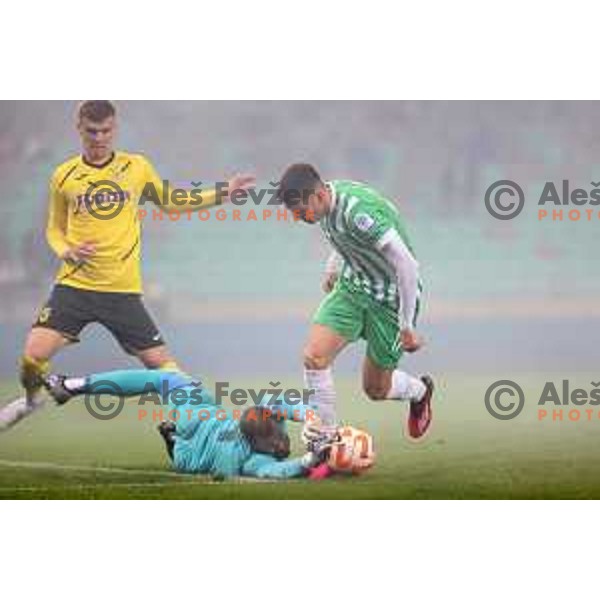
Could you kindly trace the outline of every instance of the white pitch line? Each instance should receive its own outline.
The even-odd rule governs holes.
[[[106,487],[144,488],[151,487],[166,487],[190,485],[208,485],[221,483],[214,481],[199,481],[194,481],[160,482],[138,483],[125,483],[121,482],[117,483],[96,483],[69,485],[27,486],[5,487],[0,487],[0,493],[29,492],[65,491],[93,489],[97,488]]]
[[[189,477],[189,475],[167,471],[132,469],[113,467],[107,467],[84,465],[73,465],[56,463],[40,462],[13,461],[0,459],[0,466],[15,468],[24,468],[54,470],[69,470],[112,473],[149,475],[156,476],[172,477],[176,478]]]
[[[36,486],[0,487],[0,493],[31,492],[47,492],[51,491],[58,492],[64,491],[89,490],[99,488],[117,487],[132,488],[169,487],[208,485],[222,485],[222,481],[207,480],[205,481],[197,479],[193,481],[161,482],[137,483],[126,483],[122,482],[116,483],[101,483],[79,484],[74,485]],[[234,480],[229,483],[249,483],[249,481],[244,481]]]
[[[281,480],[263,479],[244,477],[233,478],[226,480],[214,480],[205,475],[199,475],[179,473],[167,471],[132,469],[113,467],[97,467],[86,465],[71,465],[56,463],[40,462],[13,461],[0,459],[0,467],[4,466],[11,468],[27,468],[41,470],[68,470],[90,472],[129,474],[142,475],[161,476],[178,480],[178,483],[210,485],[228,483],[273,483],[277,482],[281,483]],[[135,485],[144,486],[149,484],[116,483],[112,484],[108,482],[106,483],[99,483],[90,485],[105,486],[116,485],[133,486]],[[154,482],[152,485],[172,485],[170,484]],[[51,487],[46,488],[33,488],[36,489],[54,489]],[[64,489],[65,486],[54,486]],[[188,481],[193,477],[195,481]],[[285,480],[288,483],[292,480]],[[14,488],[4,488],[9,490]],[[184,482],[183,479],[189,480]]]

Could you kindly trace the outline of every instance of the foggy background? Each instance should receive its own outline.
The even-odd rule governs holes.
[[[599,102],[187,102],[119,102],[119,149],[147,154],[162,177],[178,182],[203,181],[205,186],[243,170],[256,173],[261,187],[278,178],[289,162],[313,162],[324,178],[365,180],[399,204],[417,253],[426,287],[422,329],[429,342],[424,350],[404,363],[407,368],[457,372],[524,371],[594,370],[596,363],[596,339],[599,329],[597,236],[600,226],[597,208],[592,222],[538,222],[537,200],[545,182],[569,179],[572,186],[591,190],[590,181],[600,181]],[[223,379],[237,375],[276,378],[301,375],[300,353],[311,315],[321,299],[320,279],[327,248],[318,227],[276,221],[238,222],[210,220],[144,222],[144,275],[147,303],[177,358],[187,370]],[[75,102],[0,102],[0,376],[12,378],[27,330],[49,293],[58,264],[45,242],[48,179],[56,166],[80,150],[74,123]],[[62,353],[55,363],[70,373],[134,365],[99,326],[89,326],[82,335],[83,344]],[[486,188],[498,179],[513,179],[524,189],[527,200],[522,215],[511,221],[496,221],[487,213],[483,200]],[[363,346],[346,353],[337,369],[347,373],[357,371]]]

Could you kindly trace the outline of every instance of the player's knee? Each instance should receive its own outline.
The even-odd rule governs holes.
[[[363,384],[363,388],[364,392],[370,400],[376,401],[385,400],[388,398],[389,389],[388,386],[378,383],[374,383],[368,382]]]
[[[41,343],[34,337],[32,336],[26,341],[21,360],[22,362],[27,363],[41,362],[47,360],[49,357],[48,349],[46,344]]]
[[[321,353],[310,347],[304,348],[303,357],[303,361],[305,369],[310,370],[321,370],[325,369],[329,367],[331,363],[331,359],[327,356]]]
[[[137,353],[139,360],[143,363],[146,368],[151,369],[178,370],[177,363],[170,355],[167,350],[166,346],[156,347],[141,351]]]

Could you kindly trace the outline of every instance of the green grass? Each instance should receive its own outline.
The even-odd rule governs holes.
[[[374,433],[378,457],[375,467],[358,478],[341,477],[319,482],[297,480],[289,482],[215,482],[203,477],[176,475],[171,473],[162,443],[151,420],[137,421],[137,405],[132,404],[115,420],[103,422],[92,419],[82,404],[75,401],[62,408],[46,407],[8,432],[0,434],[0,498],[357,498],[600,498],[600,446],[597,442],[600,426],[597,409],[592,422],[537,422],[537,400],[546,380],[558,381],[567,375],[544,375],[514,376],[526,392],[527,404],[522,414],[513,421],[497,421],[488,415],[483,404],[484,391],[495,380],[505,378],[506,374],[473,377],[453,374],[438,377],[434,425],[430,436],[419,445],[408,441],[403,434],[406,407],[398,403],[373,404],[364,399],[353,380],[337,381],[343,419]],[[572,377],[574,383],[589,390],[593,377],[580,374]],[[6,402],[18,391],[15,384],[4,384],[0,389]],[[298,438],[299,428],[295,425],[291,429],[293,438]],[[256,387],[264,387],[264,381],[257,380]],[[249,386],[254,382],[238,382]]]

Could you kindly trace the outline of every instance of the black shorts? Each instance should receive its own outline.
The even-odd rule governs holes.
[[[42,327],[57,331],[72,342],[78,342],[81,331],[90,323],[99,323],[108,329],[127,353],[136,354],[140,351],[159,346],[165,343],[162,336],[147,310],[140,294],[90,291],[57,284],[53,289],[49,299],[40,312],[33,327]]]

